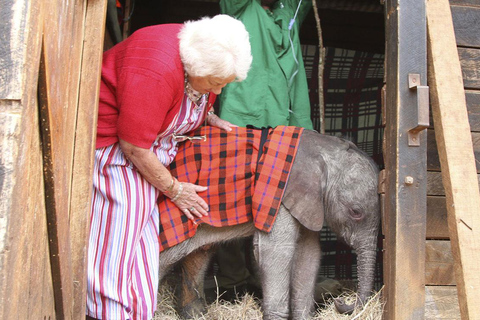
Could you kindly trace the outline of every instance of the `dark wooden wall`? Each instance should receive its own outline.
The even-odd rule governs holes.
[[[380,53],[384,53],[384,27],[383,8],[378,0],[345,0],[341,1],[335,0],[316,0],[323,31],[324,46]],[[187,20],[197,19],[203,16],[211,16],[220,13],[218,0],[135,0],[135,6],[131,21],[131,32],[139,28],[154,24],[167,23],[180,23]],[[315,17],[312,9],[301,27],[301,44],[318,44],[318,37]]]
[[[435,135],[434,119],[430,119],[431,126],[428,130],[428,152],[427,165],[428,169],[427,204],[426,281],[427,290],[443,306],[443,317],[459,317],[454,262],[452,254],[447,218],[447,213],[445,191],[443,186],[439,155]],[[480,43],[480,4],[478,0],[450,0],[450,5],[458,51],[461,65],[466,102],[477,171],[480,174]],[[435,301],[430,301],[433,306]]]

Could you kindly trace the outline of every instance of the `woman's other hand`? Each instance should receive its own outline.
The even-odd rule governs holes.
[[[210,126],[217,127],[226,131],[231,131],[233,127],[238,127],[228,121],[224,120],[220,118],[215,114],[209,114],[207,117],[207,122]]]
[[[206,191],[209,187],[201,186],[185,182],[180,182],[176,188],[174,195],[171,199],[180,209],[190,220],[194,220],[195,216],[200,218],[208,215],[208,205],[204,199],[198,195],[198,193]]]

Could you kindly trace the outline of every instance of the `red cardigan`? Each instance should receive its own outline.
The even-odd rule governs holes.
[[[147,27],[138,30],[128,38],[104,53],[102,66],[97,133],[96,148],[105,147],[117,142],[119,138],[142,148],[150,148],[159,133],[165,130],[178,112],[184,95],[184,70],[179,53],[179,43],[178,34],[183,24],[166,24]],[[213,105],[216,96],[210,92],[209,105]]]

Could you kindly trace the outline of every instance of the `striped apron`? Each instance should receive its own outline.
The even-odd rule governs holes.
[[[159,191],[144,179],[122,152],[118,142],[112,145],[97,149],[95,155],[90,234],[88,251],[87,294],[86,314],[97,319],[151,319],[156,308],[158,285],[159,243],[159,214],[157,202]],[[172,138],[172,133],[183,134],[200,127],[209,97],[204,96],[197,107],[185,94],[180,111],[166,130],[158,135],[150,150],[154,152],[163,165],[168,166],[176,155],[178,143]]]

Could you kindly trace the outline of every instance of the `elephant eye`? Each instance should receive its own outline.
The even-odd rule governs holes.
[[[360,220],[362,219],[364,215],[363,216],[363,211],[350,208],[349,209],[349,213],[351,217],[355,220]]]

